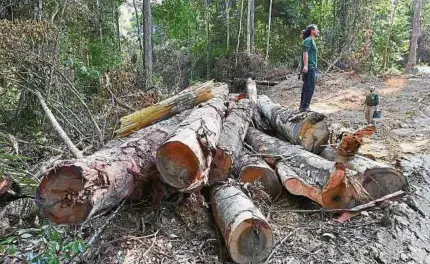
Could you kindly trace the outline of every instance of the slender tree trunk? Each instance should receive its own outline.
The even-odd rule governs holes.
[[[145,21],[144,25],[145,29],[145,62],[146,84],[146,88],[151,87],[152,85],[152,73],[153,69],[152,50],[152,36],[151,5],[151,1],[149,0],[144,0],[144,17]]]
[[[206,35],[206,78],[209,79],[209,13],[208,0],[204,0],[205,8],[205,19],[206,27],[205,25]]]
[[[412,73],[412,69],[415,67],[417,58],[417,55],[416,55],[418,39],[421,34],[421,12],[422,0],[415,0],[413,21],[412,32],[410,43],[410,48],[408,58],[408,62],[406,68],[406,73]]]
[[[237,66],[238,60],[238,56],[240,44],[240,38],[242,30],[242,22],[243,14],[244,4],[244,0],[242,0],[241,3],[240,19],[239,22],[239,28],[237,40],[236,55],[236,59],[235,66]]]
[[[269,12],[268,25],[267,37],[266,50],[266,55],[265,60],[267,61],[269,57],[270,40],[271,28],[271,22],[272,10],[272,6],[273,0],[270,0]]]
[[[43,110],[48,118],[50,122],[53,127],[65,144],[70,151],[75,157],[76,158],[82,158],[83,156],[80,150],[76,147],[62,128],[49,108],[46,103],[43,97],[39,91],[34,91],[33,93],[35,94],[39,101],[41,105]]]
[[[248,54],[250,54],[254,52],[254,13],[255,11],[254,0],[248,0],[248,11],[247,30],[247,50]]]
[[[229,0],[225,0],[225,7],[227,28],[227,34],[226,43],[227,53],[229,52],[230,44],[230,22],[229,5]]]
[[[121,48],[121,40],[120,29],[119,22],[120,14],[118,8],[115,11],[115,20],[116,24],[117,38],[117,44],[118,50],[120,53],[122,49]]]
[[[143,61],[144,59],[144,51],[142,38],[141,29],[141,25],[139,21],[139,16],[138,11],[140,9],[138,9],[136,4],[136,0],[133,0],[133,6],[134,6],[136,22],[137,26],[139,47]],[[137,71],[141,72],[141,70],[142,69],[138,68],[139,70]]]
[[[389,47],[392,31],[393,26],[396,12],[399,0],[397,0],[394,2],[394,6],[392,10],[390,21],[390,27],[387,35],[387,39],[384,53],[383,58],[382,65],[380,71],[385,70],[387,65],[389,49]]]
[[[39,0],[38,3],[38,21],[42,21],[43,17],[43,0]]]
[[[103,37],[102,24],[102,13],[100,5],[100,0],[96,0],[97,14],[97,20],[99,32],[100,41],[102,41]]]

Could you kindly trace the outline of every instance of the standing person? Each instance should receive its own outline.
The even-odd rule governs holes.
[[[369,88],[369,93],[366,97],[365,102],[365,117],[367,121],[367,124],[370,125],[374,124],[373,117],[374,119],[374,113],[375,111],[379,111],[379,106],[380,102],[379,99],[379,95],[376,93],[374,85]]]
[[[317,58],[317,54],[318,50],[314,40],[318,37],[320,33],[316,25],[311,23],[306,29],[302,31],[303,37],[302,48],[303,52],[301,58],[302,66],[303,66],[301,71],[303,75],[303,85],[302,89],[300,107],[299,111],[308,111],[314,92],[315,88],[317,65],[318,61]]]

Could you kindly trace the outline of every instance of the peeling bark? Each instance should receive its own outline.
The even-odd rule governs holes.
[[[315,112],[306,112],[298,113],[295,111],[287,109],[279,104],[274,103],[268,96],[259,96],[258,101],[258,107],[260,112],[270,123],[280,137],[289,141],[292,143],[303,146],[307,150],[317,154],[323,150],[329,139],[329,130],[326,121],[326,117],[322,114]]]
[[[212,212],[215,220],[222,234],[231,257],[235,263],[259,263],[268,257],[271,252],[273,245],[273,236],[271,228],[269,224],[261,212],[245,194],[237,187],[226,184],[221,186],[212,187],[211,194],[211,198]]]
[[[78,224],[95,215],[116,206],[144,183],[156,177],[155,154],[158,147],[165,139],[179,121],[177,116],[141,130],[134,134],[125,141],[117,139],[110,142],[101,150],[89,156],[74,160],[65,160],[56,162],[45,174],[36,192],[36,202],[41,211],[51,220],[58,224]]]
[[[182,122],[171,136],[162,144],[157,153],[157,167],[161,175],[163,181],[181,191],[186,192],[201,188],[207,182],[210,166],[216,151],[216,147],[219,141],[222,127],[222,123],[226,110],[226,106],[225,102],[228,94],[228,89],[225,84],[223,93],[203,104],[191,112],[190,116]]]
[[[217,146],[216,154],[212,163],[212,167],[209,178],[209,184],[213,184],[227,179],[230,173],[232,167],[237,161],[242,149],[244,139],[246,135],[252,115],[254,107],[253,103],[247,99],[243,99],[234,105],[224,122],[219,142]]]

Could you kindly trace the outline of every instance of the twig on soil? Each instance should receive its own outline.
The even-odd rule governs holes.
[[[298,230],[301,228],[297,228],[295,229],[285,236],[279,243],[276,247],[271,253],[267,259],[264,264],[270,263],[269,262],[271,258],[284,242],[292,235]]]
[[[125,200],[123,200],[117,208],[109,217],[102,226],[98,229],[87,243],[87,245],[91,245],[95,243],[99,237],[110,223],[112,220],[117,214],[122,207],[125,202]]]
[[[148,254],[154,245],[156,241],[158,232],[159,232],[159,230],[155,233],[151,246],[143,253],[142,258],[143,258]]]

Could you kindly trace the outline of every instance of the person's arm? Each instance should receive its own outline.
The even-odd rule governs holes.
[[[309,52],[305,51],[303,53],[303,67],[302,72],[306,73],[308,70],[308,53]]]

